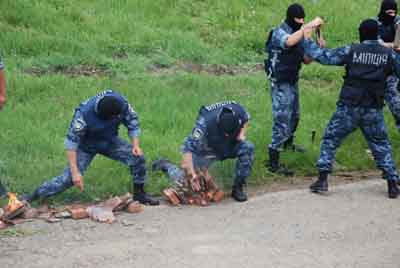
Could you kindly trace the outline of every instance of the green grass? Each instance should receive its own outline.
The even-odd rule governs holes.
[[[250,180],[251,185],[259,185],[278,179],[264,169],[263,163],[266,158],[266,146],[270,141],[272,120],[269,88],[264,73],[216,76],[203,73],[198,74],[181,71],[156,75],[148,71],[149,66],[156,65],[168,67],[181,62],[246,66],[262,62],[265,38],[270,28],[280,23],[291,1],[231,0],[155,0],[151,1],[135,0],[64,1],[58,0],[2,0],[0,4],[0,48],[5,59],[8,88],[8,104],[0,114],[0,142],[1,178],[12,191],[25,192],[32,190],[43,181],[61,172],[66,164],[63,142],[74,108],[83,100],[110,86],[126,95],[139,114],[143,133],[140,141],[149,163],[161,155],[178,162],[180,158],[179,148],[185,136],[189,134],[200,106],[222,100],[235,99],[247,107],[253,117],[248,137],[256,146],[256,160]],[[296,139],[309,149],[305,155],[283,154],[283,160],[299,174],[316,174],[315,163],[319,153],[319,140],[334,109],[343,72],[342,68],[323,67],[314,64],[304,67],[300,84],[302,117]],[[357,41],[357,26],[362,19],[376,15],[380,0],[335,0],[298,1],[305,5],[308,20],[319,14],[328,20],[324,32],[330,48]],[[125,192],[130,188],[129,170],[115,162],[98,156],[85,176],[86,191],[82,194],[73,188],[54,199],[60,202],[77,199],[86,200]],[[342,170],[371,169],[374,163],[365,152],[366,144],[358,132],[349,137],[338,152],[337,161]],[[88,65],[107,70],[107,76],[67,76],[57,72],[36,76],[26,73],[33,68],[49,69],[81,66]],[[213,171],[220,182],[229,187],[234,167],[233,160],[215,165]],[[162,174],[149,172],[149,190],[157,193],[168,183]],[[387,119],[394,148],[398,148],[397,133],[389,113]],[[316,143],[311,142],[311,131],[317,131]]]

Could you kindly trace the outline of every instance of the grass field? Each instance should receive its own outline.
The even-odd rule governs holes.
[[[256,67],[263,62],[264,43],[268,31],[283,19],[290,0],[229,0],[124,0],[70,0],[1,0],[0,5],[0,49],[4,57],[8,87],[8,104],[0,114],[0,178],[12,191],[25,192],[33,190],[38,184],[62,171],[66,164],[63,142],[74,108],[83,100],[106,88],[112,88],[125,94],[140,116],[142,129],[141,144],[149,163],[161,155],[176,161],[180,160],[179,148],[185,136],[190,133],[200,105],[233,98],[246,106],[253,116],[248,137],[256,146],[256,160],[250,182],[253,186],[280,179],[265,171],[266,145],[270,142],[272,120],[269,90],[263,71]],[[300,83],[302,116],[296,140],[309,149],[305,155],[283,154],[283,160],[300,175],[316,174],[315,163],[319,153],[319,140],[334,109],[343,74],[342,68],[313,65],[304,66]],[[357,28],[360,20],[377,15],[380,1],[376,0],[310,0],[299,2],[305,5],[308,20],[317,15],[324,17],[327,22],[324,32],[330,48],[357,41]],[[98,156],[85,176],[86,191],[82,194],[74,189],[56,197],[55,201],[86,200],[126,192],[130,181],[127,169],[115,162]],[[337,154],[337,168],[343,170],[369,169],[375,166],[365,150],[367,146],[357,131],[347,139]],[[220,182],[229,187],[234,166],[231,160],[215,166],[214,173]],[[149,172],[150,182],[147,189],[157,194],[167,181],[162,174]],[[400,155],[396,152],[400,145],[392,117],[388,112],[386,117],[397,161]],[[317,132],[316,143],[311,142],[311,131]]]

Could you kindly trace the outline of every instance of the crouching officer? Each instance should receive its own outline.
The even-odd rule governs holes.
[[[272,114],[273,116],[272,140],[268,147],[269,156],[268,171],[290,176],[294,173],[279,163],[281,149],[288,149],[294,151],[304,152],[304,148],[297,146],[293,143],[295,134],[300,118],[299,91],[298,87],[299,73],[303,63],[310,63],[311,61],[304,52],[304,29],[310,27],[319,27],[323,22],[321,18],[316,18],[310,22],[304,25],[305,12],[302,6],[298,4],[291,4],[287,10],[286,19],[280,26],[273,29],[269,35],[266,44],[266,50],[268,57],[265,61],[265,69],[267,76],[271,83]]]
[[[29,202],[39,198],[45,198],[54,195],[74,186],[83,191],[84,187],[84,183],[83,174],[97,154],[100,154],[129,166],[134,188],[134,200],[144,204],[157,205],[160,203],[144,192],[144,184],[146,180],[146,174],[145,159],[142,151],[139,145],[139,136],[140,132],[138,116],[124,97],[118,93],[112,90],[107,90],[99,94],[80,104],[75,111],[69,130],[64,143],[66,148],[69,165],[62,174],[44,183],[31,194],[24,197]],[[121,123],[127,127],[129,136],[132,141],[131,145],[118,136],[118,130]]]
[[[345,137],[358,128],[360,128],[371,150],[378,168],[383,171],[383,178],[387,180],[389,198],[397,198],[399,191],[396,182],[399,178],[392,155],[391,145],[389,141],[383,115],[385,83],[387,77],[393,73],[400,76],[400,63],[394,52],[390,48],[382,47],[378,41],[378,23],[374,20],[370,19],[362,22],[359,27],[360,43],[335,49],[323,49],[308,41],[305,46],[312,58],[323,64],[334,65],[345,65],[346,73],[337,105],[337,110],[333,115],[325,131],[321,144],[320,156],[317,165],[319,169],[319,179],[310,186],[311,192],[324,192],[328,190],[327,176],[332,170],[332,164],[334,160],[336,151]]]
[[[253,144],[245,140],[245,132],[250,116],[246,110],[239,104],[233,101],[226,101],[207,106],[203,106],[200,110],[195,126],[192,131],[191,135],[186,138],[182,147],[183,157],[181,169],[164,159],[153,162],[153,170],[161,170],[167,173],[171,179],[177,182],[183,182],[185,173],[191,175],[191,184],[194,191],[200,191],[198,172],[200,170],[209,178],[208,168],[216,160],[221,161],[228,159],[237,158],[235,176],[235,178],[232,189],[232,197],[237,201],[242,202],[247,200],[247,195],[243,190],[247,177],[250,175],[254,158],[254,148]]]

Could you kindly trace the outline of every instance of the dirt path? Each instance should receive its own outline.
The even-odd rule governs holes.
[[[60,223],[50,224],[38,221],[25,224],[13,231],[23,235],[19,237],[0,237],[0,267],[119,267],[175,267],[231,267],[333,268],[400,268],[400,199],[390,201],[386,196],[386,182],[380,179],[375,179],[349,184],[333,186],[328,196],[313,195],[305,189],[276,192],[257,196],[245,203],[240,204],[228,200],[218,205],[205,208],[190,207],[176,208],[164,206],[156,208],[148,208],[141,214],[124,214],[119,216],[119,222],[112,225],[97,224],[88,220],[80,221],[67,220]]]

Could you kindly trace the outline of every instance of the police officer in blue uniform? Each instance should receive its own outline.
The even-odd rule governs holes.
[[[393,48],[393,43],[395,39],[396,29],[400,22],[400,18],[397,14],[397,5],[396,1],[392,0],[383,0],[381,4],[380,12],[376,18],[375,18],[378,23],[378,38],[383,45],[388,47]],[[399,79],[395,75],[391,75],[386,79],[385,101],[389,108],[396,122],[396,126],[400,129],[400,94],[398,90],[399,83]]]
[[[268,171],[279,173],[285,175],[293,175],[293,172],[289,170],[279,163],[280,151],[283,148],[303,152],[303,148],[293,144],[294,135],[298,125],[300,117],[299,96],[298,88],[299,72],[303,63],[309,63],[311,62],[304,52],[304,28],[317,27],[323,23],[322,19],[316,18],[310,22],[303,26],[304,22],[305,14],[303,7],[298,4],[293,4],[288,7],[286,19],[279,27],[273,29],[270,33],[266,43],[266,50],[268,57],[265,63],[265,69],[267,76],[271,83],[272,112],[273,116],[272,141],[268,148],[269,154]]]
[[[185,140],[182,149],[183,156],[182,165],[183,170],[177,167],[165,159],[158,160],[153,163],[153,170],[161,170],[167,173],[171,179],[179,183],[183,183],[185,172],[191,176],[191,184],[195,192],[200,190],[199,180],[197,174],[199,169],[208,177],[208,168],[214,162],[237,158],[235,174],[235,178],[232,189],[232,197],[237,201],[242,202],[247,200],[247,195],[243,190],[247,177],[250,175],[254,158],[254,148],[253,144],[245,140],[245,132],[250,116],[248,112],[239,104],[233,101],[225,101],[206,106],[201,107],[195,126],[191,134]]]
[[[0,58],[0,110],[4,107],[6,100],[6,84],[4,72],[4,66],[1,56]],[[5,197],[7,192],[6,189],[2,184],[0,180],[0,197]]]
[[[312,192],[320,193],[328,191],[328,175],[332,170],[332,164],[334,160],[336,151],[345,137],[358,128],[360,128],[372,152],[378,168],[382,170],[383,178],[387,180],[389,198],[397,198],[399,191],[396,182],[399,180],[392,154],[391,145],[389,141],[383,115],[385,83],[388,76],[394,73],[398,76],[400,75],[400,60],[392,50],[381,45],[378,40],[378,23],[374,20],[370,19],[362,22],[359,27],[360,43],[335,49],[322,49],[307,39],[305,48],[314,59],[322,64],[333,65],[345,65],[346,73],[337,105],[337,110],[333,115],[326,129],[321,145],[320,157],[317,163],[319,171],[319,179],[310,186]]]
[[[82,192],[84,188],[83,174],[97,153],[112,159],[121,162],[129,167],[133,182],[134,192],[134,199],[144,204],[154,205],[158,205],[159,201],[154,199],[144,191],[144,184],[146,180],[146,174],[145,159],[139,144],[139,136],[140,132],[138,116],[126,99],[126,98],[117,92],[112,90],[106,90],[80,104],[75,111],[69,130],[64,143],[66,148],[69,165],[61,175],[55,177],[49,181],[45,182],[40,186],[31,194],[23,197],[29,202],[39,198],[45,198],[61,192],[73,186],[78,187]],[[119,125],[122,123],[128,130],[128,134],[132,141],[131,145],[118,136]]]

